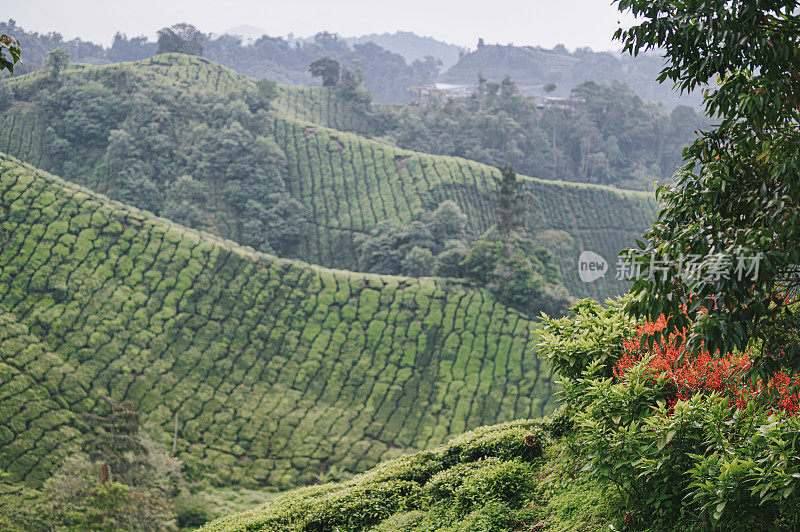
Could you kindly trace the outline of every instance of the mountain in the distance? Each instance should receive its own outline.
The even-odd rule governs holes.
[[[362,44],[370,41],[385,49],[403,56],[409,64],[416,60],[423,60],[428,56],[441,60],[443,70],[449,68],[456,63],[465,51],[462,47],[441,41],[432,37],[415,35],[415,33],[406,31],[397,31],[393,33],[371,34],[355,37],[344,38],[350,44]]]
[[[586,81],[592,80],[598,83],[610,83],[617,80],[625,82],[644,100],[659,101],[669,110],[678,105],[687,105],[696,108],[700,106],[701,97],[698,91],[682,96],[675,92],[669,83],[660,84],[655,81],[663,64],[663,59],[656,53],[641,54],[636,57],[610,52],[595,52],[588,48],[580,48],[570,53],[562,44],[550,49],[540,47],[486,44],[462,56],[459,61],[437,79],[442,83],[471,86],[476,84],[479,74],[491,81],[500,81],[507,75],[514,81],[523,93],[527,92],[544,96],[543,87],[548,84],[556,85],[553,96],[568,97],[572,88]]]

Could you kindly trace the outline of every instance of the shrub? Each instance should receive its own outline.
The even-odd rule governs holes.
[[[557,320],[546,316],[542,319],[543,328],[539,334],[539,356],[547,359],[561,376],[567,379],[576,379],[584,373],[592,362],[598,362],[600,376],[609,377],[613,374],[614,365],[624,355],[624,341],[632,336],[635,330],[636,323],[622,312],[621,307],[625,300],[620,298],[608,301],[606,307],[591,299],[580,300],[571,310],[571,315]]]
[[[627,525],[645,519],[665,524],[676,519],[707,522],[723,529],[796,529],[800,521],[797,490],[800,482],[800,418],[792,416],[797,412],[797,378],[782,374],[767,383],[746,381],[740,374],[750,362],[747,354],[719,357],[703,352],[694,356],[683,352],[683,344],[675,334],[645,346],[643,339],[664,328],[664,319],[641,325],[633,336],[623,339],[623,352],[607,376],[609,367],[596,358],[581,375],[566,381],[562,394],[570,406],[580,433],[579,440],[590,461],[585,470],[616,487],[628,506]]]

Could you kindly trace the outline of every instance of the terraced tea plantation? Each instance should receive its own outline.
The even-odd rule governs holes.
[[[359,131],[364,128],[363,117],[352,102],[343,102],[331,89],[279,87],[277,96],[272,102],[271,133],[285,158],[287,168],[281,170],[288,193],[303,204],[307,224],[293,257],[313,263],[351,270],[358,268],[352,237],[371,230],[379,221],[390,219],[406,224],[424,210],[432,210],[445,198],[456,201],[469,218],[470,232],[475,236],[493,224],[497,169],[455,157],[427,155],[395,148],[340,129]],[[604,298],[626,292],[628,285],[613,278],[617,251],[629,246],[648,227],[656,210],[653,195],[603,187],[523,178],[543,213],[535,232],[551,230],[568,234],[567,249],[559,255],[563,283],[574,296]],[[170,54],[139,62],[98,67],[71,65],[61,75],[68,79],[89,80],[121,93],[142,91],[180,89],[182,95],[201,90],[234,97],[254,88],[254,81],[198,57]],[[0,150],[53,171],[51,157],[55,146],[48,140],[47,125],[49,119],[37,96],[17,102],[0,115]],[[75,144],[74,149],[88,150],[80,168],[65,173],[64,178],[92,187],[104,184],[103,144],[102,150]],[[590,285],[580,282],[577,272],[577,257],[583,249],[600,253],[610,262],[611,272]],[[9,81],[16,93],[29,94],[47,75],[42,71]],[[168,142],[185,143],[186,139],[169,138],[182,133],[174,130],[163,132]],[[208,212],[204,219],[217,219],[219,212]],[[168,115],[165,119],[177,121],[182,117]]]
[[[370,231],[380,220],[393,219],[408,224],[418,212],[433,209],[439,202],[449,199],[455,201],[467,215],[470,233],[480,234],[491,226],[494,221],[496,183],[500,175],[496,168],[460,158],[422,154],[388,146],[356,135],[300,122],[278,119],[276,123],[276,140],[287,156],[290,177],[287,182],[290,193],[309,209],[309,219],[313,221],[301,256],[312,262],[353,269],[357,261],[352,243],[353,234]],[[550,230],[564,231],[573,238],[571,260],[561,263],[563,282],[573,295],[602,299],[625,292],[627,285],[615,279],[613,269],[617,253],[634,242],[652,220],[656,203],[652,195],[600,186],[558,182],[523,177],[525,186],[535,197],[542,214],[537,231]],[[597,252],[612,262],[610,274],[590,285],[581,282],[577,273],[577,256],[585,249]]]
[[[369,124],[365,117],[367,110],[367,104],[346,101],[333,90],[323,87],[300,87],[280,85],[273,106],[279,116],[290,120],[313,123],[338,130],[365,134],[369,132]]]
[[[432,280],[348,273],[275,258],[117,203],[0,154],[0,403],[0,459],[13,481],[37,485],[66,454],[79,448],[86,430],[80,414],[93,410],[104,395],[133,401],[147,422],[163,427],[163,444],[171,443],[172,420],[178,413],[178,453],[192,475],[210,478],[215,484],[281,488],[309,483],[333,466],[353,473],[410,450],[430,447],[465,429],[504,420],[541,415],[552,408],[549,370],[535,358],[531,320],[498,304],[488,292]]]

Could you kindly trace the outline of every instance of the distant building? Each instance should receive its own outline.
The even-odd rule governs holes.
[[[554,108],[575,110],[581,107],[586,101],[582,98],[567,98],[548,96],[542,99],[534,97],[528,97],[528,99],[534,102],[538,108],[542,109],[547,108]]]
[[[445,101],[449,99],[458,100],[464,100],[469,98],[475,91],[474,87],[459,85],[454,85],[441,83],[437,83],[432,86],[412,86],[407,88],[407,91],[416,95],[418,104]]]
[[[417,104],[440,102],[450,100],[465,100],[476,94],[476,87],[472,86],[437,83],[432,86],[410,86],[406,90],[415,96]],[[581,98],[571,98],[552,96],[543,92],[543,85],[538,86],[528,86],[518,87],[519,92],[539,109],[552,108],[576,110],[586,101]]]

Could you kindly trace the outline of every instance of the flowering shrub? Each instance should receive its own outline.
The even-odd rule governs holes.
[[[702,523],[708,527],[729,530],[800,529],[800,378],[778,371],[766,383],[746,378],[753,360],[749,352],[724,356],[707,352],[692,355],[684,349],[686,333],[667,335],[665,318],[641,324],[629,323],[618,308],[582,303],[573,310],[573,318],[547,322],[542,336],[544,353],[563,378],[560,400],[575,426],[581,454],[588,460],[584,470],[617,489],[626,505],[626,523],[635,521],[667,529],[678,523]]]
[[[797,376],[791,377],[784,372],[776,372],[766,384],[760,381],[753,383],[745,379],[745,373],[752,361],[749,353],[713,356],[705,350],[697,355],[687,355],[684,351],[686,333],[674,334],[648,345],[645,339],[666,328],[666,320],[663,316],[654,322],[648,322],[638,327],[635,335],[623,341],[624,351],[614,369],[614,377],[625,380],[632,366],[644,362],[653,382],[660,376],[665,379],[669,392],[668,404],[672,407],[679,400],[685,401],[698,393],[717,393],[728,398],[739,408],[744,408],[749,400],[764,405],[767,409],[789,415],[796,415],[800,409],[800,380]]]

